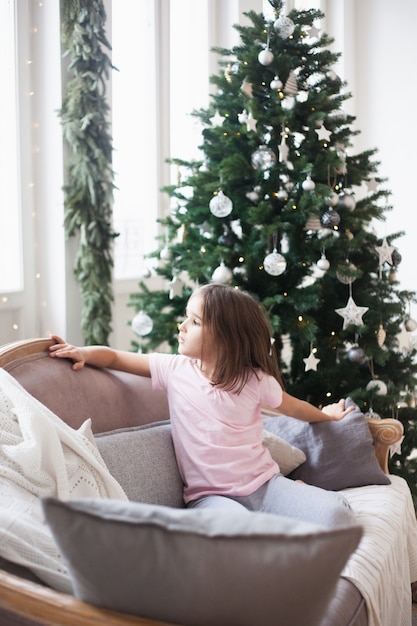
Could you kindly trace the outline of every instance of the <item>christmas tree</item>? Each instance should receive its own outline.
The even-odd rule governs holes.
[[[411,333],[417,326],[409,313],[410,302],[415,300],[415,293],[401,290],[395,273],[402,258],[396,244],[401,231],[380,239],[374,232],[375,220],[384,220],[390,194],[379,175],[375,148],[354,155],[352,139],[358,131],[351,129],[355,118],[345,113],[342,105],[350,97],[345,84],[333,69],[340,55],[329,50],[333,40],[318,28],[323,14],[316,10],[293,10],[286,16],[280,0],[269,0],[276,14],[273,19],[249,11],[251,26],[237,26],[241,43],[231,50],[219,49],[219,73],[210,79],[216,87],[209,108],[194,112],[203,125],[200,161],[170,160],[178,168],[179,182],[163,190],[171,197],[172,214],[162,220],[163,232],[158,249],[151,255],[158,259],[157,273],[166,279],[166,289],[151,291],[142,280],[138,293],[132,294],[129,304],[137,312],[131,325],[140,338],[133,348],[177,350],[177,325],[182,319],[187,300],[196,285],[212,281],[228,283],[251,292],[267,310],[287,392],[320,406],[350,395],[365,413],[397,417],[399,406],[413,406],[417,367]]]

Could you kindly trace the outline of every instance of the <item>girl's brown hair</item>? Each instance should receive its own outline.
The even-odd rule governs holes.
[[[247,292],[224,284],[212,283],[198,288],[195,293],[203,295],[203,325],[205,329],[203,347],[206,341],[215,342],[217,352],[217,356],[214,368],[213,383],[223,389],[239,393],[247,381],[251,373],[258,369],[273,376],[282,384],[282,379],[277,360],[276,354],[271,337],[271,332],[268,318],[262,306]]]

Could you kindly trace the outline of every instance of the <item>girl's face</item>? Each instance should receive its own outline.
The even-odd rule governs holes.
[[[178,340],[179,344],[178,352],[183,355],[205,361],[210,357],[207,352],[210,342],[205,341],[205,353],[203,356],[203,336],[204,332],[203,317],[203,296],[200,294],[196,294],[189,299],[187,306],[185,320],[180,324]]]

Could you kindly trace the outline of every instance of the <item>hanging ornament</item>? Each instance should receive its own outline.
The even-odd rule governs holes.
[[[375,389],[376,395],[385,396],[387,393],[387,385],[381,380],[377,379],[373,379],[367,384],[366,389],[368,391],[374,391]]]
[[[160,259],[163,260],[168,260],[171,258],[172,254],[172,253],[168,246],[166,246],[161,250],[160,255]]]
[[[309,174],[303,182],[302,185],[303,190],[306,191],[310,192],[314,190],[315,188],[315,184],[310,175]]]
[[[289,38],[293,33],[295,29],[295,25],[293,21],[289,17],[285,16],[280,16],[274,23],[274,28],[277,33],[284,39]]]
[[[304,230],[308,231],[315,232],[319,231],[322,227],[320,219],[317,217],[312,216],[307,219],[307,220],[304,227]]]
[[[251,131],[256,132],[257,119],[256,121],[250,111],[246,121],[246,123],[247,131],[250,132]]]
[[[223,260],[218,267],[214,271],[212,275],[212,281],[216,283],[220,283],[225,284],[229,283],[233,277],[232,271],[225,265]]]
[[[233,235],[230,231],[227,226],[223,226],[223,232],[218,238],[218,243],[225,246],[229,247],[229,248],[233,246],[235,240]]]
[[[295,97],[291,96],[287,96],[282,100],[281,101],[281,107],[286,110],[292,110],[294,107],[296,102]]]
[[[384,345],[386,337],[386,332],[381,323],[380,323],[379,327],[376,333],[377,343],[379,347],[382,347]]]
[[[346,306],[335,310],[336,313],[344,318],[343,329],[344,331],[348,326],[352,325],[357,326],[363,325],[362,317],[369,309],[369,307],[358,307],[351,296],[350,295]]]
[[[172,279],[169,284],[170,286],[169,299],[172,299],[171,300],[175,297],[181,297],[184,285],[183,281],[177,276],[179,275],[174,275]]]
[[[332,207],[336,207],[338,203],[339,199],[339,195],[334,192],[332,192],[326,197],[325,197],[324,201],[326,205]]]
[[[276,75],[275,75],[273,80],[270,83],[270,88],[274,90],[279,90],[281,89],[283,85],[278,76]]]
[[[383,264],[386,262],[392,266],[392,254],[395,248],[389,245],[385,237],[381,246],[376,246],[375,249],[378,253],[379,257],[380,277]]]
[[[398,251],[397,249],[394,249],[392,253],[391,259],[392,261],[392,266],[396,267],[400,264],[402,260],[402,256],[401,255]]]
[[[316,349],[311,349],[308,357],[303,359],[303,361],[305,364],[305,372],[310,371],[310,370],[317,371],[317,367],[320,360],[315,355]]]
[[[233,204],[230,198],[225,195],[221,189],[220,189],[216,195],[210,200],[209,207],[211,212],[215,217],[222,218],[228,216],[232,212],[233,208]]]
[[[340,194],[339,198],[338,199],[338,208],[344,210],[342,209],[346,209],[351,212],[355,209],[356,205],[356,201],[355,197],[353,193],[345,193],[347,192]]]
[[[319,127],[315,129],[316,132],[318,136],[319,141],[325,141],[326,143],[330,141],[331,131],[327,130],[324,125],[325,124],[321,124]]]
[[[313,26],[309,28],[308,33],[309,37],[312,38],[318,38],[321,29],[313,25]]]
[[[215,115],[210,118],[210,123],[211,121],[212,126],[222,126],[225,119],[226,119],[223,115],[222,117],[220,113],[217,109]]]
[[[252,98],[253,96],[253,87],[251,83],[247,82],[247,80],[245,79],[242,84],[240,89],[247,97]]]
[[[414,319],[410,318],[407,318],[404,322],[404,326],[407,332],[412,332],[416,330],[417,328],[417,323]]]
[[[280,187],[280,188],[276,194],[277,199],[278,199],[285,202],[288,200],[288,192],[282,187]]]
[[[295,75],[294,70],[291,70],[288,77],[283,90],[286,96],[293,96],[297,95],[298,91],[298,87],[297,82]]]
[[[323,250],[321,258],[317,261],[317,266],[321,271],[326,272],[330,267],[330,263],[326,257],[325,254],[325,252]]]
[[[278,148],[279,152],[279,158],[280,162],[287,162],[288,158],[289,150],[289,148],[286,142],[286,135],[283,131],[282,135],[281,142]]]
[[[322,225],[326,228],[334,228],[339,225],[340,221],[340,217],[339,213],[332,208],[331,207],[322,215],[321,220]]]
[[[276,245],[277,247],[277,235],[276,232],[273,236],[273,251],[264,258],[263,265],[264,268],[267,273],[273,276],[278,276],[285,272],[287,264],[285,258],[281,254],[277,252]]]
[[[362,364],[366,361],[366,355],[364,350],[357,344],[355,344],[351,346],[346,355],[348,360],[353,363]]]
[[[152,331],[153,327],[153,321],[148,315],[143,312],[145,311],[141,311],[136,314],[132,320],[131,325],[133,330],[138,336],[142,337],[148,335]]]
[[[259,169],[263,171],[267,170],[271,168],[276,164],[277,158],[275,152],[266,145],[260,145],[257,150],[252,153],[251,158],[252,165],[255,170]]]
[[[274,59],[274,55],[271,49],[267,48],[263,49],[258,55],[258,60],[263,66],[267,66],[271,64],[272,63]]]
[[[336,274],[337,279],[343,284],[350,285],[356,280],[356,275],[357,269],[355,265],[347,260],[345,265],[339,265]]]

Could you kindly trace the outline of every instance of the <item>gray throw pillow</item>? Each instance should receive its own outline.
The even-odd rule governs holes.
[[[179,509],[133,502],[93,499],[60,501],[51,497],[42,500],[44,514],[70,573],[76,598],[96,605],[152,619],[177,623],[188,626],[273,626],[277,624],[318,626],[334,591],[337,579],[349,556],[357,546],[363,530],[358,526],[329,530],[311,524],[269,514],[214,510]]]
[[[346,406],[355,406],[354,410],[341,421],[336,421],[317,423],[308,423],[286,416],[265,417],[264,422],[265,429],[278,435],[306,453],[306,461],[287,476],[293,479],[298,479],[315,486],[334,491],[352,487],[358,487],[373,484],[383,485],[390,484],[390,479],[382,470],[376,458],[372,437],[365,417],[358,407],[351,399],[347,397]]]
[[[178,468],[172,441],[170,421],[163,421],[137,427],[125,428],[96,435],[95,440],[100,453],[110,472],[123,488],[129,500],[153,504],[158,504],[175,507],[184,507],[183,496],[183,483]]]

